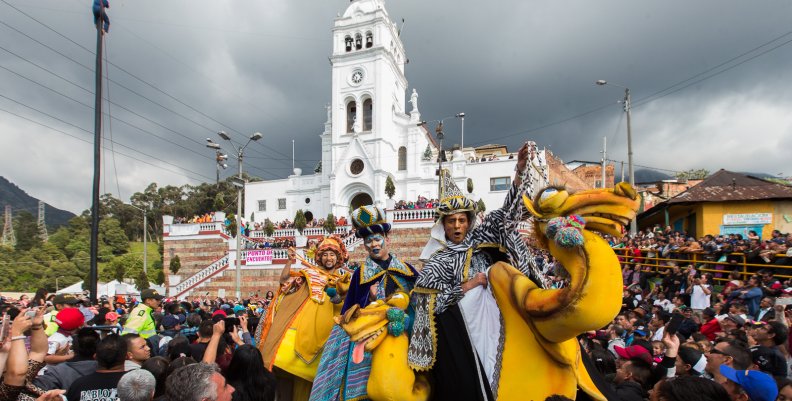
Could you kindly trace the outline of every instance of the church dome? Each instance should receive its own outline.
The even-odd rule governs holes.
[[[382,0],[353,0],[350,5],[345,12],[343,16],[345,18],[352,17],[358,15],[372,13],[380,9],[384,11],[383,3]]]

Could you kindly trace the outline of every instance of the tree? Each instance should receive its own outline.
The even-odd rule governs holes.
[[[679,172],[675,174],[675,178],[682,180],[702,180],[709,176],[709,171],[705,169],[690,169],[690,170]]]
[[[143,272],[142,269],[135,280],[135,285],[139,291],[145,290],[150,288],[150,284],[147,275],[144,270]]]
[[[334,215],[330,212],[327,216],[323,225],[324,230],[329,234],[333,234],[336,228],[336,223]]]
[[[158,270],[156,275],[155,282],[155,283],[159,285],[163,285],[165,282],[165,278],[164,273],[162,270]]]
[[[294,224],[294,226],[298,231],[301,236],[303,232],[307,224],[307,222],[304,213],[302,209],[299,209],[296,213],[293,224]]]
[[[275,229],[274,224],[269,218],[266,218],[264,224],[264,230],[265,234],[267,237],[271,237],[274,233]]]
[[[423,161],[431,161],[432,159],[432,153],[431,148],[429,144],[428,143],[423,154],[423,158],[422,156]]]
[[[181,267],[181,264],[180,259],[178,255],[174,255],[172,259],[170,260],[169,267],[170,274],[177,274]]]
[[[467,183],[466,181],[467,187],[467,191],[468,193],[472,193],[474,189],[474,187],[473,182],[471,178],[467,178]]]
[[[479,199],[477,206],[478,211],[483,213],[484,212],[486,211],[486,206],[483,200],[484,199]]]
[[[390,175],[386,177],[385,188],[385,194],[389,197],[387,198],[392,199],[395,194],[395,186],[393,181]]]
[[[31,213],[27,211],[20,211],[13,222],[13,228],[15,232],[16,242],[16,249],[26,251],[30,250],[35,247],[38,247],[41,243],[40,237],[38,235],[38,230],[37,221]]]
[[[104,218],[100,221],[99,228],[99,237],[100,241],[109,247],[113,255],[118,255],[126,253],[129,249],[129,239],[122,229],[118,220],[114,218]]]

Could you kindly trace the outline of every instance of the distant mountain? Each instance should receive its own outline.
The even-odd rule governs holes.
[[[14,216],[21,210],[29,211],[35,217],[37,216],[39,200],[30,196],[23,190],[0,175],[0,213],[4,213],[5,205],[11,205]],[[69,220],[76,215],[68,211],[59,209],[46,204],[45,207],[45,221],[48,228],[55,228],[67,224]]]
[[[643,169],[638,169],[634,171],[635,179],[635,183],[646,183],[653,182],[675,178],[670,175],[655,170]],[[621,182],[621,173],[617,168],[616,173],[616,182]],[[628,173],[625,167],[624,181],[629,181]]]

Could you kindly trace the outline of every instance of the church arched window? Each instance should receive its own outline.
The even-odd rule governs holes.
[[[407,151],[406,147],[403,146],[398,149],[398,170],[402,171],[407,169]]]
[[[362,38],[361,34],[357,33],[355,37],[355,47],[358,51],[359,50],[362,48]]]
[[[350,133],[354,132],[354,127],[356,116],[356,103],[354,100],[350,100],[347,104],[346,108],[347,122],[347,128],[345,132]]]
[[[363,128],[362,126],[363,131],[372,131],[372,123],[373,103],[371,98],[366,98],[363,103]]]
[[[345,38],[345,48],[346,52],[350,52],[352,49],[353,41],[352,37],[347,35]]]
[[[365,47],[367,48],[371,48],[373,45],[373,35],[370,31],[366,33],[366,40]]]

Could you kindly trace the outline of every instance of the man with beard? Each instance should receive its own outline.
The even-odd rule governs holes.
[[[478,226],[475,219],[476,202],[462,195],[447,170],[440,170],[441,194],[437,211],[440,217],[432,231],[431,237],[421,256],[426,262],[418,278],[411,301],[416,314],[408,352],[408,360],[411,367],[419,371],[429,371],[434,378],[433,391],[435,399],[473,400],[480,401],[497,399],[497,385],[500,373],[500,363],[505,339],[500,320],[500,312],[488,283],[487,273],[490,266],[497,261],[508,261],[543,288],[547,288],[547,283],[534,264],[535,258],[517,231],[516,226],[522,218],[521,191],[533,198],[532,184],[538,181],[538,169],[529,159],[529,148],[527,143],[519,150],[516,176],[502,208],[490,212]],[[523,178],[521,174],[527,167],[526,188],[521,188]],[[531,148],[531,160],[535,156]]]
[[[363,307],[376,300],[389,298],[396,291],[409,293],[412,289],[418,274],[412,266],[389,252],[389,240],[388,236],[391,226],[387,221],[385,211],[372,205],[360,207],[351,213],[351,220],[356,230],[355,235],[363,240],[368,255],[365,261],[352,275],[349,289],[341,312],[342,314],[355,305]],[[365,399],[367,395],[366,387],[371,367],[371,353],[363,351],[364,343],[350,342],[348,334],[337,324],[333,329],[324,350],[310,400],[315,401],[340,401]]]
[[[293,400],[307,400],[310,394],[311,384],[317,371],[322,350],[334,324],[333,316],[339,314],[350,276],[345,268],[348,255],[342,240],[336,236],[331,236],[324,239],[316,249],[316,266],[303,260],[304,267],[297,271],[292,271],[292,265],[297,259],[296,251],[290,247],[288,251],[289,259],[285,265],[280,277],[280,287],[266,316],[262,321],[262,340],[259,346],[266,367],[279,377],[278,391],[282,397],[287,399],[290,392]]]

